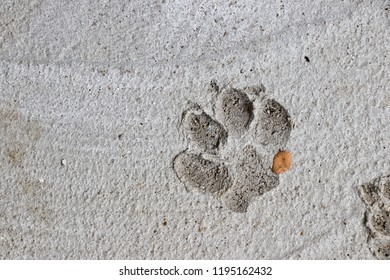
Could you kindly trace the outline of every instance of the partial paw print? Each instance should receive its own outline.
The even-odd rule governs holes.
[[[389,176],[381,177],[375,179],[368,183],[359,186],[359,193],[361,198],[365,204],[367,209],[365,215],[365,225],[368,231],[368,241],[369,247],[374,256],[379,259],[390,260],[390,174]]]
[[[177,176],[187,187],[222,198],[229,209],[238,212],[246,212],[250,202],[254,197],[259,196],[277,187],[279,183],[279,174],[288,170],[291,166],[291,154],[283,149],[290,137],[291,127],[290,117],[286,109],[280,104],[266,95],[262,87],[249,87],[242,89],[228,88],[220,90],[214,83],[214,97],[212,107],[208,112],[198,105],[194,104],[182,113],[181,126],[189,148],[177,154],[173,160],[173,168]]]

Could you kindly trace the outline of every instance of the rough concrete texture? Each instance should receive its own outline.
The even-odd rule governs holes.
[[[364,259],[389,258],[387,208],[374,199],[387,196],[378,184],[371,206],[361,199],[361,186],[390,175],[390,2],[385,0],[348,0],[256,1],[252,0],[210,1],[165,0],[103,1],[44,1],[2,0],[0,7],[0,258],[5,259],[270,259]],[[189,189],[175,173],[173,159],[183,151],[192,147],[183,131],[182,117],[189,104],[195,104],[229,131],[217,117],[216,94],[227,88],[243,89],[262,88],[257,100],[248,95],[256,110],[264,100],[275,100],[287,111],[291,122],[291,133],[283,147],[293,154],[293,166],[288,172],[278,175],[278,185],[259,196],[251,197],[245,213],[230,210],[224,200],[210,193]],[[224,146],[206,159],[231,169],[233,181],[236,162],[246,163],[245,158],[235,156],[251,145],[261,157],[261,165],[270,168],[281,144],[257,145],[259,138],[254,136],[260,120],[258,113],[253,115],[252,124],[236,135],[229,134]],[[377,213],[386,213],[381,219],[367,219]]]

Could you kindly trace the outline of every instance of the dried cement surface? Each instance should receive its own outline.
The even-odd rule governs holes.
[[[347,0],[257,1],[179,0],[86,1],[2,0],[0,4],[0,259],[365,259],[388,258],[389,212],[384,185],[390,172],[390,2],[385,0],[361,1]],[[277,175],[270,173],[273,157],[282,147],[293,154],[293,166],[288,172]],[[204,126],[192,134],[185,131],[183,121],[188,112],[205,113]],[[182,177],[177,176],[174,159],[184,152]],[[218,101],[234,88],[248,97],[229,98]],[[195,173],[206,183],[198,188],[188,180]],[[221,105],[226,105],[228,115],[223,115]],[[191,174],[185,166],[197,167]],[[259,182],[250,187],[245,180]],[[364,192],[370,183],[373,191]]]

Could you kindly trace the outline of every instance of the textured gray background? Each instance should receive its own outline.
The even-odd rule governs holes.
[[[133,259],[237,259],[241,258],[300,259],[372,259],[363,223],[364,205],[357,195],[356,186],[377,177],[390,174],[390,52],[390,3],[382,0],[340,1],[303,0],[299,1],[232,1],[151,1],[45,1],[1,0],[0,7],[0,258]],[[187,146],[178,128],[181,114],[190,100],[208,108],[210,100],[209,83],[213,78],[222,86],[240,87],[263,84],[267,94],[280,102],[289,112],[295,125],[287,147],[294,155],[293,169],[280,176],[280,186],[251,202],[247,214],[227,211],[221,201],[208,195],[187,191],[171,169],[172,158]]]

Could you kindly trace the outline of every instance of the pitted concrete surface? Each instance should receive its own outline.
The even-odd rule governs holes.
[[[0,259],[365,259],[386,258],[387,222],[380,238],[370,236],[370,228],[380,228],[379,224],[367,224],[365,217],[372,209],[359,196],[359,187],[374,181],[382,182],[390,172],[390,2],[383,0],[329,0],[275,1],[235,0],[227,1],[211,0],[55,1],[2,0],[0,4]],[[293,166],[288,172],[278,175],[278,185],[260,196],[253,197],[244,213],[230,210],[222,200],[212,194],[188,188],[174,171],[173,158],[189,147],[181,125],[183,114],[193,103],[214,118],[214,97],[216,88],[242,88],[260,87],[267,97],[277,101],[286,109],[291,120],[291,132],[284,148],[293,154]],[[232,150],[260,140],[262,135],[241,138],[226,137]],[[271,168],[273,156],[279,149],[259,146],[257,151],[263,155],[262,164]],[[372,251],[371,242],[382,241]],[[229,162],[221,158],[221,164],[228,166]]]

